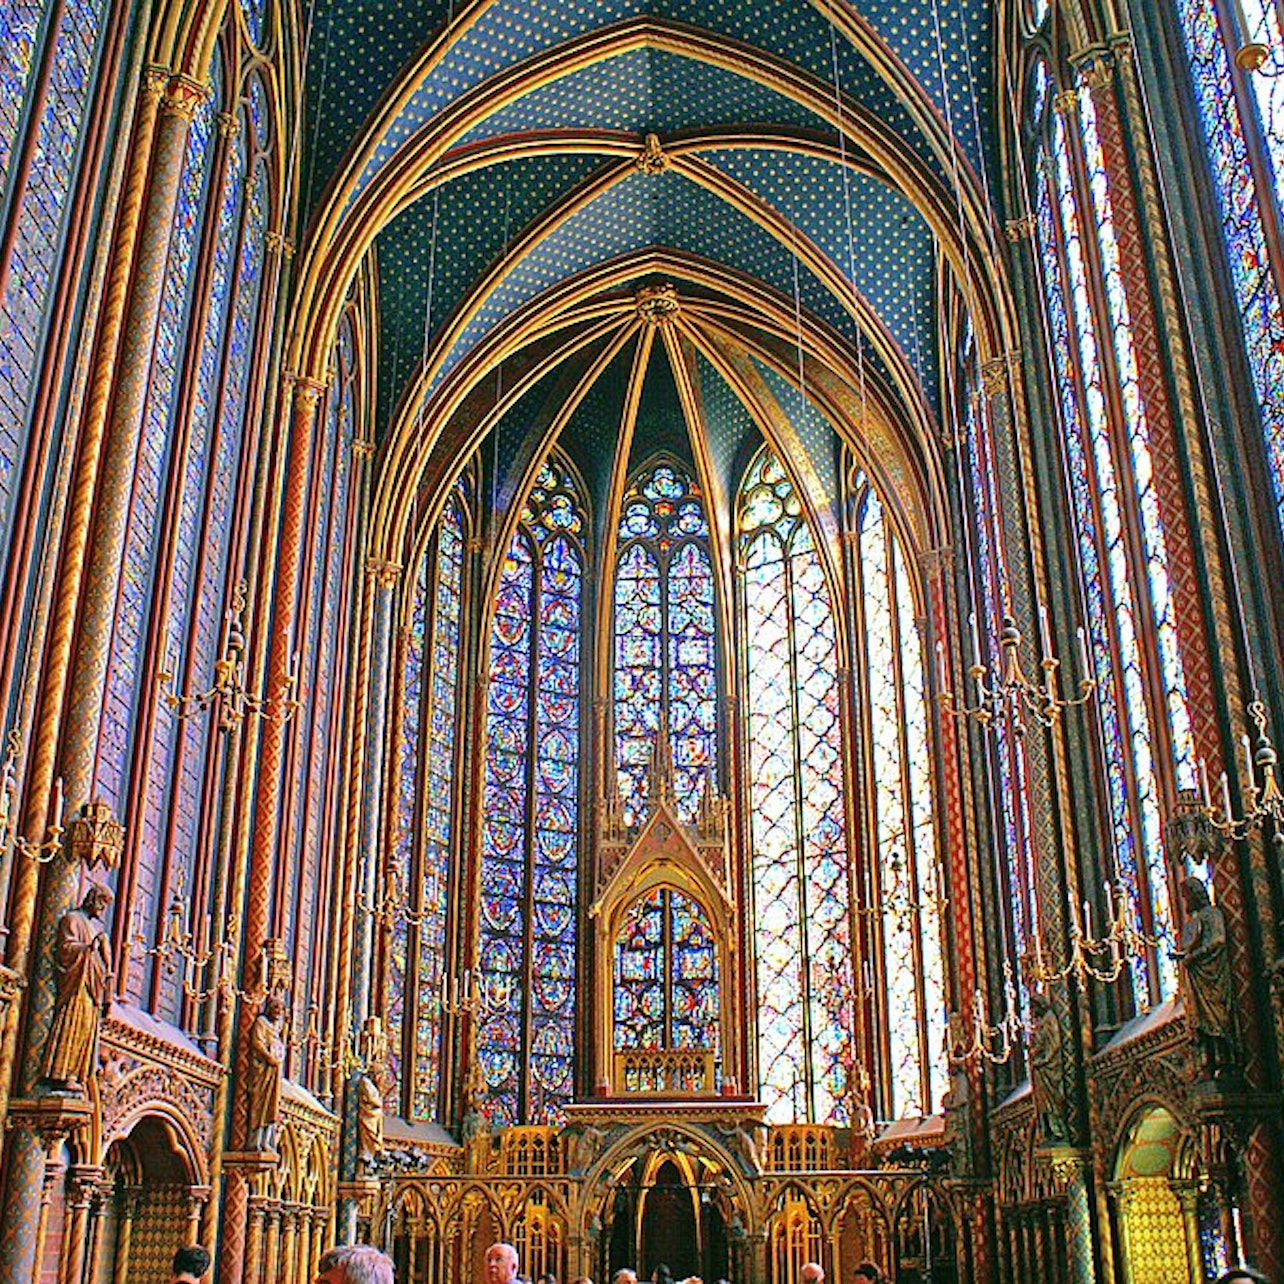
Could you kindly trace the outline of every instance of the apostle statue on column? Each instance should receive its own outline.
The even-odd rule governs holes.
[[[1208,1075],[1216,1079],[1233,1068],[1234,1027],[1232,982],[1225,919],[1221,909],[1213,904],[1202,880],[1191,875],[1181,884],[1185,913],[1179,949],[1173,952],[1180,966],[1185,1013],[1192,1034],[1202,1050]]]
[[[274,992],[268,994],[251,1028],[246,1066],[247,1138],[249,1150],[266,1151],[275,1149],[280,1113],[280,1099],[285,1053],[285,1042],[282,1023],[284,1006],[280,993]]]
[[[52,1091],[74,1095],[84,1094],[86,1081],[95,1068],[100,1022],[110,1002],[112,976],[109,941],[101,917],[113,899],[110,890],[98,884],[91,884],[79,906],[62,915],[57,925],[54,952],[57,992],[52,1023],[43,1058],[42,1078]]]

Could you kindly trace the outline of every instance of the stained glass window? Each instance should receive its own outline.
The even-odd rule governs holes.
[[[745,477],[739,505],[747,648],[748,724],[757,978],[759,1091],[771,1122],[849,1123],[849,1073],[853,1065],[854,995],[847,822],[844,810],[843,747],[838,669],[834,662],[838,641],[829,587],[797,494],[778,457],[764,451]]]
[[[479,1024],[478,1051],[486,1086],[483,1109],[494,1124],[553,1121],[572,1093],[580,786],[580,659],[585,520],[574,478],[562,463],[550,460],[536,478],[500,573],[492,624],[485,752],[480,991],[486,1009]]]
[[[0,265],[0,544],[7,547],[14,501],[24,463],[29,415],[43,348],[42,336],[55,290],[69,202],[84,135],[107,8],[105,0],[69,0],[61,10],[56,30],[45,33],[54,44],[47,95],[40,111],[30,112],[35,69],[40,59],[39,35],[44,4],[6,3],[0,16],[0,206],[13,195],[7,214],[13,230],[8,262]],[[8,192],[23,129],[34,131],[34,151],[22,192]]]
[[[206,766],[216,738],[209,717],[181,720],[161,701],[146,726],[137,717],[142,689],[163,668],[184,693],[211,688],[232,593],[231,540],[236,514],[248,500],[242,486],[248,450],[247,432],[270,199],[269,169],[257,148],[262,136],[244,119],[216,162],[223,70],[214,66],[214,94],[197,110],[189,132],[177,200],[128,517],[122,586],[117,605],[95,773],[95,789],[126,817],[135,852],[140,922],[153,930],[162,902],[180,884],[190,891],[200,846],[217,826]],[[173,974],[161,975],[161,1006],[170,1017],[181,998]],[[138,962],[126,988],[135,998],[148,997],[146,974]]]
[[[929,1113],[939,1105],[943,1089],[945,1049],[945,987],[942,952],[942,899],[931,793],[927,703],[923,649],[906,558],[874,489],[864,486],[857,509],[858,557],[862,630],[865,715],[873,789],[868,823],[881,942],[885,1025],[888,1051],[887,1102],[894,1117]]]
[[[615,585],[615,729],[618,783],[626,825],[642,822],[648,807],[648,771],[661,725],[667,725],[671,741],[676,805],[682,820],[695,821],[703,795],[717,784],[717,677],[714,614],[714,582],[703,498],[697,485],[675,461],[654,464],[632,482],[622,503]]]
[[[672,888],[656,888],[631,906],[615,943],[613,1046],[618,1050],[701,1050],[720,1055],[720,1011],[718,969],[715,938],[705,910],[696,900]]]
[[[1134,1001],[1142,1009],[1174,992],[1171,892],[1161,834],[1161,799],[1166,773],[1170,787],[1194,787],[1196,776],[1190,717],[1167,566],[1166,536],[1155,490],[1148,407],[1140,384],[1127,290],[1112,207],[1112,181],[1104,160],[1091,95],[1076,92],[1078,131],[1070,129],[1065,113],[1052,113],[1036,158],[1035,221],[1081,575],[1091,674],[1095,679],[1114,859],[1112,877],[1121,884],[1132,920],[1160,941],[1153,957],[1137,957],[1132,966]],[[1093,250],[1085,246],[1084,227],[1093,228]],[[1083,185],[1075,176],[1076,156],[1082,159]]]
[[[450,881],[455,792],[464,532],[464,506],[458,492],[449,501],[420,560],[407,624],[394,804],[392,890],[397,911],[393,921],[387,1009],[390,1049],[389,1108],[419,1120],[435,1118],[441,1065],[441,991],[446,949],[446,907]]]
[[[1280,527],[1284,534],[1284,306],[1268,249],[1266,225],[1279,222],[1284,195],[1284,81],[1279,73],[1284,51],[1278,8],[1268,0],[1245,0],[1242,9],[1249,36],[1265,45],[1267,62],[1256,72],[1242,72],[1233,66],[1226,41],[1237,37],[1223,26],[1231,20],[1213,0],[1175,0],[1189,61],[1194,92],[1221,218],[1230,276],[1239,309],[1251,377],[1259,407]],[[1244,119],[1236,96],[1235,79],[1244,76],[1257,118]],[[1259,132],[1262,140],[1261,172],[1254,166],[1248,133]]]

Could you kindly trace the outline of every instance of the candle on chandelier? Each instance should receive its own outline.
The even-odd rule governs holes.
[[[1220,773],[1220,788],[1224,819],[1228,821],[1232,818],[1231,800],[1227,773],[1224,771]]]

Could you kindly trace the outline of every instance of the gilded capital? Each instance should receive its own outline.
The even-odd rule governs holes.
[[[1069,89],[1059,92],[1053,99],[1052,106],[1054,111],[1063,117],[1072,116],[1078,111],[1078,89]]]
[[[278,230],[270,230],[265,234],[264,241],[265,247],[269,253],[279,254],[288,259],[293,257],[295,252],[295,246],[293,241]]]
[[[1071,62],[1078,70],[1082,83],[1095,93],[1108,87],[1113,79],[1115,64],[1114,56],[1108,45],[1098,43],[1089,46],[1071,55]]]
[[[368,557],[366,563],[366,571],[367,577],[374,581],[380,588],[387,589],[394,588],[399,580],[402,568],[399,563],[373,557]]]
[[[217,126],[220,137],[227,139],[233,139],[239,134],[240,124],[238,115],[230,112],[220,112],[217,117]]]
[[[1011,242],[1031,239],[1034,233],[1035,221],[1032,213],[1019,218],[1008,220],[1004,226],[1005,238]]]
[[[939,547],[925,550],[919,557],[919,564],[923,573],[930,578],[939,576],[941,572],[953,566],[954,551],[952,546],[944,545]]]
[[[170,79],[170,72],[168,68],[156,65],[150,65],[143,70],[140,91],[140,95],[145,102],[149,102],[153,106],[157,106],[164,95]]]
[[[175,75],[167,83],[163,104],[163,111],[168,115],[174,116],[190,122],[197,110],[210,94],[207,86],[182,75]]]
[[[361,437],[353,436],[350,441],[350,448],[354,456],[360,459],[367,459],[373,456],[376,447],[373,442]]]
[[[327,382],[294,372],[287,372],[285,379],[293,387],[293,400],[296,411],[311,412],[327,388]]]
[[[982,384],[984,393],[987,397],[993,398],[1007,391],[1009,377],[1016,378],[1021,366],[1021,352],[1013,350],[981,363]]]

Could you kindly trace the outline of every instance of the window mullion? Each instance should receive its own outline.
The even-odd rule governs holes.
[[[523,896],[522,983],[518,1064],[517,1118],[519,1123],[529,1122],[533,1011],[532,1007],[534,950],[534,880],[536,856],[538,803],[536,773],[539,735],[540,629],[539,625],[543,578],[543,548],[533,537],[529,537],[531,568],[529,605],[527,714],[528,718],[525,775],[525,823]]]
[[[790,690],[791,750],[794,789],[793,810],[798,919],[804,1062],[802,1069],[806,1117],[809,1122],[816,1122],[814,1095],[811,954],[808,932],[807,875],[804,827],[804,802],[802,790],[801,717],[799,699],[799,674],[795,592],[792,553],[784,540],[780,540],[781,563],[786,609],[787,651],[789,662]]]

